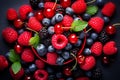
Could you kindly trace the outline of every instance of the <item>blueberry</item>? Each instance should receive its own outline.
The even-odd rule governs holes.
[[[51,20],[51,24],[53,25],[57,24],[56,23],[55,15]]]
[[[55,16],[56,23],[57,22],[59,22],[63,20],[63,15],[59,13],[58,12]]]
[[[92,76],[92,72],[91,71],[87,71],[85,74],[87,75],[85,76],[91,77]]]
[[[62,57],[66,60],[70,58],[70,53],[66,51],[62,53]]]
[[[69,43],[68,43],[65,48],[65,50],[69,50],[72,49],[72,45]]]
[[[54,52],[55,50],[55,48],[51,45],[49,46],[48,47],[48,52]]]
[[[43,44],[39,44],[36,49],[38,53],[40,56],[44,56],[45,55],[47,51],[46,48]]]
[[[83,41],[79,39],[76,44],[73,45],[77,47],[81,46],[82,42]]]
[[[29,67],[30,72],[34,72],[37,68],[35,64],[31,64]]]
[[[27,19],[29,19],[29,18],[34,16],[34,14],[35,13],[31,12],[27,15]]]
[[[48,28],[48,33],[50,34],[54,34],[54,28],[55,27],[51,26],[49,27]]]
[[[54,72],[54,70],[50,67],[46,67],[46,69],[49,74],[53,74]]]
[[[57,72],[56,75],[57,78],[62,78],[63,76],[64,75],[60,72]]]
[[[6,58],[9,59],[10,53],[11,52],[7,52],[5,55]]]
[[[89,46],[91,46],[93,43],[93,39],[91,38],[89,38],[86,40],[86,44]]]
[[[110,21],[109,17],[104,16],[103,18],[105,23],[106,24],[110,22]]]
[[[50,19],[46,18],[45,17],[42,21],[42,24],[45,26],[49,26],[50,24]]]
[[[26,75],[30,75],[30,73],[31,73],[29,69],[27,69],[29,68],[25,69],[25,73]]]
[[[65,80],[75,80],[71,77],[70,77]]]
[[[91,39],[96,40],[98,36],[98,34],[96,33],[91,33],[90,38],[93,38]]]
[[[38,8],[43,9],[44,8],[44,4],[45,3],[41,2],[38,4]]]
[[[104,5],[105,1],[106,0],[96,0],[96,4],[100,7],[102,7]]]
[[[49,75],[48,77],[48,80],[56,80],[56,76],[52,74],[53,75]]]
[[[89,48],[85,48],[83,53],[85,54],[83,55],[90,55],[91,54],[91,50]]]
[[[65,60],[61,57],[58,57],[56,61],[57,64],[59,65],[63,65],[64,61]]]
[[[65,10],[66,14],[73,15],[74,12],[72,8],[71,7],[67,7]]]
[[[79,36],[79,39],[84,39],[85,36],[85,32],[81,32]]]
[[[84,20],[88,21],[91,17],[92,16],[86,13],[84,14],[82,15],[84,16],[82,16]]]
[[[57,55],[58,54],[62,54],[62,50],[56,50]]]
[[[80,18],[79,17],[75,17],[74,20],[80,20]]]
[[[18,32],[18,34],[22,34],[24,31],[24,29],[20,29],[16,32]]]

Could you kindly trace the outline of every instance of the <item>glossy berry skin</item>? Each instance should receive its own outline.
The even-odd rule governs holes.
[[[56,34],[60,34],[63,33],[63,29],[61,24],[57,24],[54,26],[54,30]]]
[[[73,75],[72,74],[71,70],[68,66],[67,68],[65,68],[63,73],[67,76]]]
[[[103,0],[96,0],[96,4],[100,7],[102,7],[104,5],[105,1]]]
[[[49,8],[43,10],[45,11],[43,12],[44,16],[48,18],[52,18],[54,16],[55,12],[53,9]]]
[[[15,28],[19,28],[19,29],[23,27],[23,21],[20,19],[16,19],[15,21],[14,19],[14,24]]]
[[[37,11],[35,14],[36,19],[40,21],[42,21],[42,20],[44,17],[42,11]]]
[[[21,54],[21,53],[23,50],[22,46],[21,46],[18,44],[14,46],[14,49],[17,54]]]
[[[112,35],[116,33],[116,28],[113,26],[107,26],[106,28],[106,32],[108,35]]]
[[[25,76],[24,80],[32,80],[32,77],[30,76]]]
[[[71,0],[60,0],[60,4],[61,4],[63,8],[69,7],[71,4]]]
[[[110,62],[108,57],[104,56],[102,59],[102,62],[105,64],[109,64]]]
[[[81,55],[80,54],[77,58],[77,62],[80,64],[84,64],[85,60],[85,56]]]
[[[70,34],[68,38],[69,42],[73,44],[77,43],[78,39],[76,34]]]

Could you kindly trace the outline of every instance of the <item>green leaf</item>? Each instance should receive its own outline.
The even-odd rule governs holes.
[[[71,26],[71,30],[75,32],[77,32],[81,31],[87,27],[88,23],[88,22],[81,20],[74,20]]]
[[[89,5],[87,8],[86,13],[88,13],[90,16],[91,14],[91,16],[96,14],[98,10],[98,7],[93,5]]]
[[[40,38],[38,34],[34,34],[36,35],[29,40],[29,44],[36,48],[40,41]]]
[[[21,67],[21,66],[20,62],[14,62],[12,65],[12,70],[14,74],[16,74],[20,71]]]
[[[12,49],[8,52],[10,52],[9,55],[9,60],[12,62],[20,61],[20,56],[19,55],[15,53],[14,49]]]

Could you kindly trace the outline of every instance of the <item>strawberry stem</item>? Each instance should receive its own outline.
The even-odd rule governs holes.
[[[120,26],[120,23],[116,23],[114,24],[112,25],[114,26]]]
[[[57,0],[55,0],[55,3],[52,9],[54,10],[57,3]]]
[[[71,53],[71,54],[75,59],[75,63],[71,70],[71,71],[74,70],[77,65],[77,58],[75,54]]]
[[[92,0],[89,2],[86,3],[89,4],[96,2],[95,1],[97,0]]]

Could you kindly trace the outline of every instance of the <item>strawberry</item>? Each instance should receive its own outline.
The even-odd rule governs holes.
[[[41,60],[36,60],[35,63],[37,67],[37,68],[42,69],[45,67],[45,63]]]
[[[87,77],[80,77],[75,80],[91,80]]]
[[[95,58],[92,56],[87,56],[85,59],[85,60],[84,64],[82,64],[80,65],[81,69],[85,70],[86,71],[90,70],[95,66],[96,62]]]
[[[102,54],[102,50],[103,46],[101,42],[95,42],[91,47],[91,51],[93,55],[98,56],[100,56]]]
[[[91,27],[98,33],[100,33],[103,28],[104,24],[104,20],[102,18],[98,17],[94,17],[90,19],[88,23],[90,27]]]
[[[110,2],[106,3],[102,9],[102,14],[106,16],[111,17],[115,11],[116,7],[116,6],[113,2]]]
[[[72,8],[76,14],[80,14],[86,11],[87,6],[85,2],[86,1],[80,0],[78,0],[74,2],[71,7],[72,7]]]
[[[8,67],[8,62],[6,58],[2,55],[0,55],[0,71],[2,71],[6,68]]]
[[[116,54],[118,49],[117,50],[116,43],[114,41],[110,41],[106,43],[103,48],[103,51],[105,55],[112,55]]]
[[[17,32],[12,28],[8,27],[4,29],[3,28],[2,35],[6,42],[7,41],[8,43],[12,43],[16,41],[18,37],[18,36]]]
[[[30,18],[27,25],[28,25],[29,28],[36,31],[40,31],[42,28],[42,24],[34,17],[30,17]]]
[[[27,31],[25,31],[21,34],[20,35],[18,38],[18,43],[23,46],[29,46],[29,41],[32,36],[32,33]]]
[[[15,9],[11,8],[10,7],[7,11],[7,19],[9,20],[13,20],[17,19],[18,15],[17,16],[17,11]]]
[[[34,60],[34,54],[31,49],[27,48],[25,50],[24,48],[23,54],[22,52],[21,58],[24,62],[28,63],[29,62],[33,62]]]
[[[25,20],[27,18],[27,14],[32,11],[32,9],[30,5],[25,4],[25,5],[20,6],[19,11],[19,12],[21,19]]]

